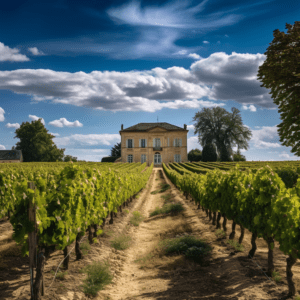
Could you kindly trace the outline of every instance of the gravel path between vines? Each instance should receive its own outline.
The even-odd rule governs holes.
[[[56,279],[51,288],[47,289],[54,276],[49,272],[56,269],[63,256],[61,251],[54,251],[47,262],[45,269],[45,278],[46,294],[42,299],[53,300],[85,300],[91,298],[84,295],[79,287],[86,275],[79,273],[80,269],[94,261],[108,261],[111,266],[111,270],[114,275],[113,283],[107,286],[94,297],[95,300],[129,300],[134,299],[153,300],[172,299],[176,300],[191,299],[230,299],[234,300],[271,299],[283,299],[288,290],[285,271],[287,256],[280,251],[277,243],[275,243],[274,258],[275,267],[282,277],[281,281],[276,284],[265,276],[260,268],[267,268],[267,243],[262,239],[257,239],[257,250],[253,260],[248,259],[247,255],[251,247],[251,234],[246,229],[243,244],[245,250],[241,252],[235,252],[231,245],[226,244],[224,239],[218,239],[215,233],[216,229],[202,210],[198,210],[196,205],[184,196],[166,177],[161,168],[154,168],[146,187],[139,193],[139,197],[132,202],[124,209],[129,209],[130,213],[119,213],[113,225],[105,224],[105,230],[118,234],[129,234],[133,240],[132,246],[123,251],[114,250],[110,245],[111,237],[106,235],[99,237],[99,242],[94,244],[82,260],[76,261],[75,255],[71,255],[68,273],[63,281]],[[191,234],[204,240],[213,247],[212,254],[203,267],[185,259],[182,255],[163,256],[157,245],[164,238],[184,234]],[[5,259],[0,259],[0,272],[2,263],[7,266],[4,273],[0,273],[0,283],[5,280],[8,287],[0,289],[0,299],[8,299],[29,300],[29,273],[25,267],[26,259],[14,257],[15,263],[13,267],[18,270],[13,271]],[[168,194],[184,206],[185,211],[176,216],[159,216],[149,217],[150,212],[163,205],[163,200],[160,196]],[[140,223],[139,227],[129,226],[129,220],[133,211],[139,211],[145,216],[145,220]],[[300,264],[298,261],[293,267],[294,280],[300,288]],[[170,184],[171,188],[162,193],[150,194],[159,189],[164,182]],[[8,235],[9,223],[0,223],[0,242],[5,229]],[[232,221],[227,221],[227,239],[231,230]],[[238,240],[240,233],[239,226],[237,226],[235,240]],[[13,262],[13,256],[7,258],[9,262]]]

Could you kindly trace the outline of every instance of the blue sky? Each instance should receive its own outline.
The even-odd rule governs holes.
[[[277,107],[273,102],[268,89],[260,87],[261,83],[256,78],[259,67],[266,58],[264,54],[272,40],[274,29],[286,32],[285,25],[299,21],[300,2],[292,0],[246,1],[229,0],[179,1],[98,1],[94,0],[78,1],[54,1],[48,2],[31,0],[6,2],[1,4],[0,17],[0,150],[9,149],[18,142],[14,130],[24,122],[42,118],[46,128],[56,136],[53,140],[59,148],[66,148],[65,153],[89,161],[101,161],[102,156],[108,156],[112,147],[120,141],[119,131],[123,123],[125,128],[143,122],[167,122],[181,127],[188,124],[188,151],[195,148],[202,149],[194,132],[192,118],[204,107],[220,106],[231,112],[232,107],[239,108],[244,125],[250,128],[253,135],[249,143],[249,150],[241,150],[248,160],[298,160],[290,151],[292,147],[281,146],[276,126],[281,122]]]

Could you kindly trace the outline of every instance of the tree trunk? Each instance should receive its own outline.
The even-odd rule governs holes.
[[[63,251],[64,253],[64,258],[65,258],[63,262],[63,265],[66,270],[68,270],[69,260],[70,256],[69,258],[68,251],[68,246],[66,246]]]
[[[226,228],[227,220],[226,215],[224,214],[222,215],[224,219],[223,220],[223,225],[222,223],[223,227],[223,229],[226,233],[227,231],[227,226]]]
[[[200,209],[200,205],[199,203],[197,209],[199,210]]]
[[[123,204],[123,208],[125,208],[126,204],[126,202],[123,202],[122,206]]]
[[[293,265],[296,263],[297,259],[293,258],[294,257],[290,254],[288,258],[286,259],[287,263],[286,272],[288,284],[289,290],[288,296],[294,296],[296,293],[296,289],[297,291],[296,285],[293,281],[292,279],[293,275],[292,270],[291,270]]]
[[[82,252],[80,248],[80,244],[79,243],[81,239],[81,233],[79,232],[76,237],[75,249],[76,255],[76,260],[79,260],[83,258],[83,256]]]
[[[216,212],[213,212],[213,218],[212,225],[216,225]]]
[[[208,209],[205,209],[206,215],[208,218],[209,214]]]
[[[106,222],[106,218],[102,218],[102,226],[101,224],[102,230],[105,226]]]
[[[255,242],[257,237],[257,233],[252,233],[251,241],[252,247],[253,248],[249,251],[248,255],[249,256],[247,257],[252,259],[254,255],[257,248],[256,244]]]
[[[241,234],[239,238],[239,244],[243,244],[242,243],[244,236],[244,227],[241,225],[240,224]]]
[[[220,221],[221,217],[221,213],[219,212],[218,212],[217,221],[217,227],[215,228],[220,229],[221,227]]]
[[[93,237],[92,226],[91,224],[88,228],[88,233],[89,231],[88,237],[89,243],[92,244],[93,242]]]
[[[273,273],[275,268],[274,265],[273,249],[271,249],[271,244],[273,243],[274,245],[274,241],[273,237],[269,237],[267,238],[268,250],[268,267],[267,274],[270,276],[272,276],[272,272]]]
[[[35,300],[39,300],[43,299],[40,297],[44,295],[44,286],[43,275],[45,259],[44,254],[43,252],[39,252],[39,254],[37,260],[36,276],[33,289],[34,297]]]
[[[233,220],[232,227],[232,231],[229,236],[229,239],[234,239],[235,235],[236,222],[234,221]]]
[[[211,210],[208,211],[209,221],[213,220],[212,219],[212,214]]]
[[[119,212],[123,213],[122,212],[122,206],[119,206]]]
[[[111,212],[110,214],[111,218],[110,219],[109,224],[113,224],[113,219],[114,215],[113,214],[115,213]]]
[[[113,213],[115,218],[117,218],[117,213],[113,212],[115,213]]]
[[[93,228],[94,226],[94,230],[93,237],[96,238],[97,236],[98,226],[99,225],[95,224],[94,224]]]
[[[11,215],[10,214],[10,210],[8,210],[7,213],[8,220],[10,220]]]

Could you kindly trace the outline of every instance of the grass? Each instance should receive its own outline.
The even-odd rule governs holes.
[[[161,185],[161,189],[154,191],[151,192],[151,194],[163,193],[164,192],[170,188],[170,185],[168,184],[161,184],[160,187]]]
[[[170,194],[166,194],[168,195],[162,195],[161,197],[164,201],[164,203],[167,203],[171,201],[172,195]]]
[[[88,242],[82,242],[84,243],[80,243],[80,248],[82,251],[83,255],[86,255],[91,248]]]
[[[226,243],[230,244],[236,251],[242,252],[244,251],[244,247],[243,245],[238,243],[237,241],[233,240],[226,240]]]
[[[58,273],[57,271],[56,278],[61,280],[65,279],[65,275],[69,274],[68,273],[68,271],[63,272],[59,271]],[[52,270],[49,272],[53,275],[55,275],[55,272]]]
[[[83,285],[81,285],[85,294],[88,295],[96,296],[98,291],[102,290],[103,289],[105,285],[109,284],[112,282],[113,276],[110,271],[109,269],[109,265],[106,263],[96,262],[91,263],[93,264],[88,265],[81,270],[81,273],[86,273],[87,277],[84,281]]]
[[[224,230],[218,229],[218,231],[217,229],[215,233],[217,237],[217,238],[221,238],[222,239],[226,238],[226,232]]]
[[[111,242],[111,246],[117,250],[124,250],[130,247],[132,243],[132,238],[130,236],[126,235],[119,235],[121,236],[116,236]]]
[[[127,214],[130,212],[128,211],[130,210],[126,209],[122,211]]]
[[[161,241],[159,245],[165,254],[170,254],[175,253],[180,254],[184,254],[186,258],[192,260],[197,263],[203,262],[204,257],[208,255],[212,248],[203,241],[193,236],[187,235],[186,236],[166,239]]]
[[[150,253],[145,256],[135,260],[134,262],[140,264],[141,264],[141,269],[145,268],[147,262],[152,261],[154,257],[155,256],[151,253]]]
[[[132,213],[132,217],[130,219],[130,223],[135,226],[139,226],[140,223],[144,220],[144,216],[142,216],[140,212],[136,211],[135,211]]]
[[[169,214],[167,213],[177,214],[182,211],[184,210],[184,209],[181,203],[174,203],[172,204],[166,204],[161,208],[156,207],[154,211],[150,213],[150,217],[161,214]]]
[[[279,274],[279,272],[275,272],[275,270],[272,274],[272,277],[275,282],[278,283],[282,278]]]

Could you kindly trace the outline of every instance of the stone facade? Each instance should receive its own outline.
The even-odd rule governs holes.
[[[121,137],[121,162],[146,162],[148,167],[154,162],[154,166],[161,166],[164,161],[164,163],[175,162],[187,162],[187,135],[188,131],[185,124],[183,128],[166,123],[140,123],[123,130],[123,126],[122,124],[120,133]]]

